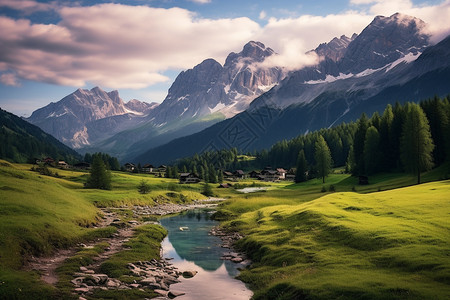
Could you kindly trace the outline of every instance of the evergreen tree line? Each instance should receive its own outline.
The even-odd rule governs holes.
[[[195,154],[193,157],[182,159],[173,167],[167,167],[166,177],[173,178],[178,178],[180,173],[184,173],[189,172],[197,174],[202,179],[206,182],[214,183],[223,182],[223,171],[228,170],[235,170],[243,168],[247,169],[252,165],[256,165],[246,161],[241,161],[237,158],[240,154],[236,148],[229,149],[225,149],[218,151],[208,151],[201,154]]]
[[[84,156],[84,161],[91,164],[93,163],[95,157],[98,156],[101,158],[107,169],[117,171],[121,170],[121,167],[119,161],[116,157],[113,157],[106,153],[105,153],[98,152],[93,154],[87,153]]]
[[[420,183],[420,172],[430,169],[434,166],[439,166],[450,161],[450,105],[448,97],[444,98],[435,97],[417,104],[412,103],[388,105],[381,115],[376,111],[369,119],[365,113],[355,122],[347,123],[328,129],[324,129],[296,137],[288,141],[284,140],[273,145],[270,150],[263,150],[255,153],[256,159],[251,161],[241,161],[237,158],[239,154],[237,148],[203,153],[186,159],[180,160],[176,166],[177,170],[187,171],[196,173],[202,178],[215,183],[214,178],[218,180],[219,173],[213,174],[215,170],[261,169],[267,166],[282,167],[286,169],[297,168],[296,182],[319,176],[324,178],[326,172],[331,168],[345,166],[347,171],[355,175],[372,175],[379,172],[398,172],[405,171],[417,174]]]
[[[343,124],[334,128],[324,129],[295,138],[289,141],[282,141],[274,145],[268,152],[262,150],[257,156],[262,165],[278,165],[286,167],[294,166],[304,169],[309,176],[322,176],[324,172],[317,167],[322,163],[318,161],[317,150],[317,143],[322,136],[329,149],[331,158],[330,165],[336,167],[345,166],[347,171],[357,176],[363,175],[367,176],[380,172],[406,171],[417,175],[420,183],[420,173],[450,161],[450,105],[448,97],[443,99],[435,97],[418,104],[412,103],[388,105],[381,116],[377,111],[369,118],[364,114],[355,122],[348,124]],[[305,180],[304,176],[298,175],[298,181]]]

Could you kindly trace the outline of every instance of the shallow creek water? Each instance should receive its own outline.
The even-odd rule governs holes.
[[[198,271],[198,274],[191,278],[187,279],[180,277],[181,282],[176,284],[171,285],[171,290],[181,291],[187,294],[176,298],[182,300],[193,299],[202,300],[200,299],[217,300],[221,299],[240,300],[247,300],[252,296],[252,292],[246,287],[244,283],[234,278],[239,272],[237,268],[242,267],[242,264],[237,264],[227,260],[221,260],[220,258],[226,252],[232,251],[228,249],[221,248],[221,239],[215,236],[209,235],[209,231],[219,223],[210,219],[210,213],[206,211],[194,210],[161,219],[161,223],[169,232],[162,244],[163,258],[172,258],[171,263],[181,271],[192,270]]]

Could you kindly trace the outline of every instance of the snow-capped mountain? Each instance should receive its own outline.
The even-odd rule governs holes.
[[[267,57],[274,54],[273,50],[258,42],[249,42],[243,47],[242,52],[229,54],[224,65],[212,59],[208,59],[193,68],[180,73],[170,88],[167,97],[160,105],[154,103],[150,104],[136,100],[125,103],[119,98],[117,91],[107,93],[96,87],[90,91],[80,89],[56,103],[52,103],[34,112],[28,121],[40,127],[68,145],[82,152],[105,151],[121,158],[124,153],[128,154],[147,149],[150,145],[157,146],[178,137],[194,133],[245,110],[251,101],[278,83],[284,76],[281,68],[267,68],[259,65]]]
[[[229,54],[223,66],[218,62],[212,59],[207,59],[193,68],[180,73],[170,88],[167,96],[161,105],[151,113],[152,120],[156,125],[166,124],[175,119],[199,118],[217,112],[222,114],[227,118],[245,110],[254,99],[278,83],[283,77],[283,72],[281,68],[267,68],[259,65],[266,58],[274,54],[273,50],[258,42],[251,41],[244,46],[242,52]]]
[[[273,106],[284,108],[292,104],[309,103],[326,91],[340,90],[341,91],[362,89],[364,85],[376,92],[377,86],[372,79],[367,82],[367,76],[376,73],[380,74],[379,88],[395,82],[386,82],[382,79],[396,66],[413,61],[430,45],[428,35],[424,33],[425,23],[419,19],[397,13],[389,17],[377,16],[359,35],[355,35],[350,39],[344,36],[339,39],[335,38],[330,43],[321,45],[314,50],[321,58],[318,65],[301,69],[292,73],[270,92],[270,96],[252,102],[251,107],[257,107],[267,105],[268,101]],[[347,42],[347,48],[343,48]],[[337,47],[332,45],[342,46]]]
[[[90,90],[79,89],[55,103],[50,104],[33,112],[31,116],[25,120],[38,126],[46,132],[54,136],[64,143],[74,148],[79,148],[83,146],[88,145],[95,141],[88,129],[94,123],[98,120],[105,120],[119,116],[132,119],[146,115],[158,105],[154,103],[151,104],[135,100],[125,103],[119,96],[118,91],[105,92],[100,87],[96,87]],[[111,134],[116,129],[110,126],[103,133],[103,137]]]
[[[435,95],[444,96],[450,94],[450,36],[435,45],[429,45],[429,37],[424,32],[425,24],[417,18],[396,14],[390,17],[376,17],[358,36],[337,38],[313,50],[321,56],[318,66],[308,67],[291,73],[276,86],[253,101],[246,111],[198,133],[150,150],[134,158],[136,162],[144,160],[148,157],[157,162],[169,162],[181,157],[192,155],[210,147],[217,149],[235,147],[245,151],[270,147],[274,143],[283,139],[289,139],[303,133],[336,125],[342,122],[355,120],[364,112],[369,115],[376,111],[382,112],[388,103],[423,100]],[[230,128],[238,128],[232,132],[242,132],[242,136],[228,139],[226,134]],[[349,46],[333,47],[331,45],[345,45],[346,40]]]

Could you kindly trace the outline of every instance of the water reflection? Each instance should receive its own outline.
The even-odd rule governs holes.
[[[182,282],[171,286],[171,290],[174,289],[186,292],[186,296],[178,297],[176,299],[233,299],[240,300],[249,299],[253,293],[240,281],[233,278],[240,272],[236,269],[241,265],[228,261],[224,261],[220,259],[224,252],[230,251],[220,247],[221,242],[220,238],[208,234],[211,228],[218,224],[216,221],[210,219],[210,213],[203,211],[190,211],[179,215],[161,219],[161,223],[169,232],[168,236],[163,242],[163,256],[173,258],[172,262],[180,271],[189,270],[195,270],[199,272],[194,278],[188,279],[182,279]]]

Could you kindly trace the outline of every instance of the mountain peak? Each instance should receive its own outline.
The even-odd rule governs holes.
[[[243,50],[239,53],[231,52],[226,59],[225,66],[228,66],[239,61],[239,60],[244,59],[248,60],[248,59],[252,60],[256,62],[262,62],[267,57],[275,53],[271,48],[266,47],[263,43],[255,41],[251,41],[244,45]]]
[[[429,40],[430,36],[424,33],[423,29],[426,27],[426,23],[417,18],[397,13],[389,17],[378,16],[349,44],[346,52],[343,58],[340,62],[340,69],[346,74],[350,72],[356,74],[368,69],[377,69],[385,66],[410,53],[416,55],[424,50],[429,44]]]
[[[381,16],[376,16],[372,22],[370,23],[368,27],[373,26],[382,26],[384,27],[390,25],[394,25],[398,26],[415,28],[420,31],[421,30],[426,27],[426,23],[420,19],[415,17],[399,13],[395,13],[389,17]]]

